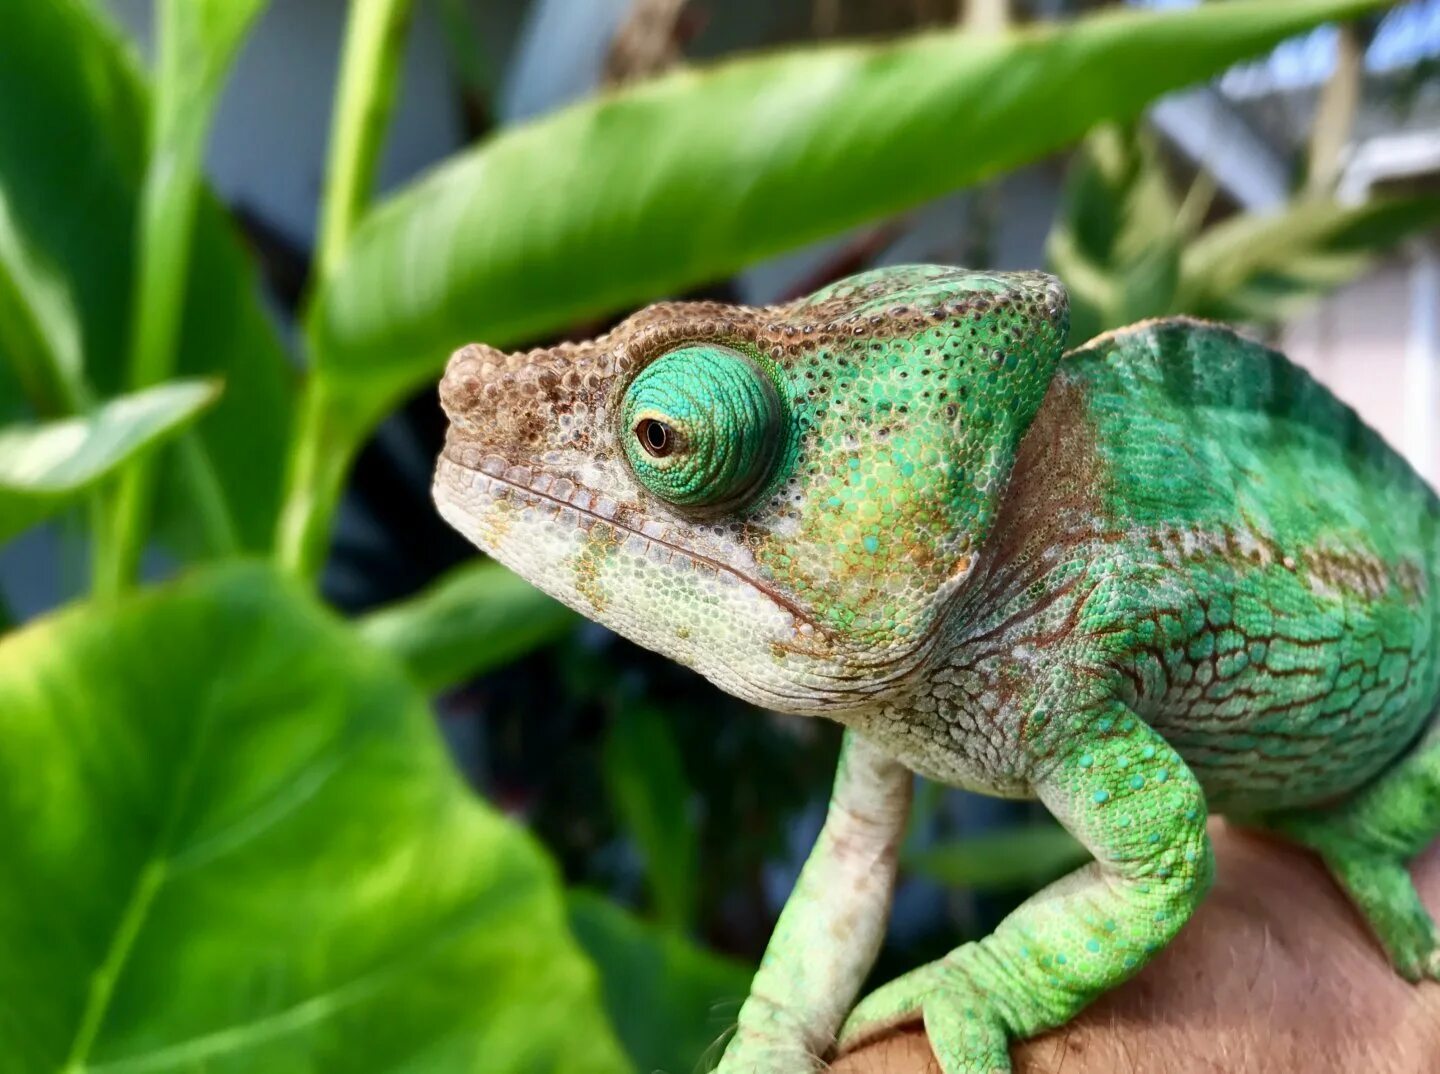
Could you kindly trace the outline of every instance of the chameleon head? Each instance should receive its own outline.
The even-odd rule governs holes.
[[[703,302],[649,306],[597,340],[508,355],[477,344],[453,355],[439,390],[451,426],[433,487],[440,513],[479,547],[548,593],[633,640],[691,666],[730,692],[767,707],[846,720],[904,692],[929,655],[955,593],[972,570],[1023,435],[1046,391],[1067,332],[1067,302],[1059,281],[1040,273],[975,273],[940,266],[904,266],[856,275],[788,305],[756,309]]]

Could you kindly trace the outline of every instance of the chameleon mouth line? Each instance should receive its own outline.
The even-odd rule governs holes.
[[[445,457],[451,464],[470,474],[543,503],[554,505],[558,512],[569,509],[596,522],[612,526],[651,545],[657,545],[699,567],[707,567],[717,573],[727,574],[755,590],[788,613],[797,625],[823,637],[829,637],[814,621],[795,604],[778,592],[729,565],[644,532],[575,502],[458,460],[447,450]],[[576,491],[590,492],[577,484]]]

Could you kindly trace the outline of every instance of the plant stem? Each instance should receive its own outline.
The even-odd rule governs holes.
[[[344,42],[333,113],[318,245],[317,284],[322,288],[343,256],[352,232],[371,195],[377,163],[393,105],[411,0],[353,0]],[[312,368],[304,389],[291,448],[286,495],[279,522],[275,548],[276,561],[289,572],[313,581],[324,561],[331,521],[352,459],[369,424],[340,403],[317,366],[322,360],[312,342],[309,349]]]
[[[132,334],[130,342],[128,384],[132,390],[151,386],[167,378],[174,369],[185,305],[187,273],[200,188],[203,151],[215,103],[234,56],[265,0],[231,0],[202,4],[192,0],[157,0],[158,73],[150,123],[152,144],[141,201]],[[94,587],[101,595],[118,593],[133,583],[149,529],[155,490],[155,458],[141,458],[123,470],[114,497],[108,526],[97,536]],[[224,548],[236,530],[204,456],[193,447],[181,459],[208,532]]]
[[[347,246],[350,234],[370,197],[380,153],[394,101],[401,56],[413,0],[352,0],[342,52],[332,123],[318,241],[318,280],[327,280]]]
[[[327,390],[325,380],[312,376],[302,398],[290,460],[286,495],[279,519],[274,557],[283,570],[313,582],[325,561],[331,522],[342,492],[344,480],[363,433],[340,419],[343,410]]]
[[[198,154],[172,154],[159,147],[147,171],[142,201],[134,324],[130,356],[129,383],[132,388],[148,387],[166,378],[173,366],[185,296],[185,275],[198,191]],[[107,532],[96,543],[94,588],[100,595],[113,595],[128,587],[136,576],[149,524],[154,496],[153,460],[142,458],[123,470],[111,504],[112,508]]]

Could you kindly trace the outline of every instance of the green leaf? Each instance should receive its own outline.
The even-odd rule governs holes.
[[[628,1069],[601,1013],[594,972],[569,936],[555,871],[530,837],[470,795],[456,775],[422,700],[400,669],[300,592],[259,567],[243,566],[208,572],[118,605],[75,608],[0,641],[0,822],[7,833],[0,856],[6,883],[0,894],[0,1050],[9,1071],[139,1074],[290,1072],[297,1074],[616,1072]]]
[[[1089,860],[1088,852],[1071,836],[1057,825],[1047,823],[998,831],[955,841],[903,856],[903,865],[908,870],[952,886],[981,891],[1033,890]]]
[[[659,920],[670,929],[681,934],[692,926],[696,906],[697,840],[692,814],[693,791],[685,775],[681,755],[665,716],[646,704],[618,703],[603,750],[604,777],[612,799],[628,833],[634,838],[646,865],[646,873]]]
[[[1182,237],[1179,225],[1180,204],[1169,184],[1154,140],[1142,130],[1106,126],[1093,131],[1076,157],[1066,183],[1062,207],[1046,243],[1050,268],[1065,281],[1071,297],[1071,341],[1080,344],[1100,332],[1171,312],[1177,286]]]
[[[33,425],[14,425],[0,429],[0,543],[65,505],[80,492],[189,424],[220,396],[218,383],[175,382],[114,399],[83,416]]]
[[[499,346],[599,313],[729,273],[747,263],[975,182],[1065,145],[1104,119],[1129,117],[1165,91],[1195,82],[1320,22],[1384,7],[1380,0],[1240,0],[1168,13],[1124,11],[997,36],[944,32],[888,43],[792,50],[681,72],[508,131],[443,167],[372,213],[357,230],[337,271],[320,291],[309,329],[322,374],[355,384],[353,404],[376,416],[399,393],[435,375],[452,347],[474,338]]]
[[[89,5],[73,0],[7,4],[0,22],[4,59],[0,66],[0,305],[0,364],[37,371],[17,378],[40,417],[72,413],[62,388],[71,368],[83,360],[83,381],[100,398],[122,392],[134,285],[135,239],[141,179],[146,165],[149,96],[134,59],[108,24]],[[219,376],[227,384],[224,398],[195,427],[245,548],[265,549],[272,538],[284,469],[285,437],[290,421],[293,374],[283,347],[258,294],[257,279],[230,222],[211,196],[203,194],[195,223],[177,372],[186,376]],[[161,504],[164,539],[175,550],[190,551],[196,544],[192,505],[178,494]],[[160,482],[167,489],[184,490],[178,471]]]
[[[541,593],[520,577],[490,561],[476,560],[454,569],[416,597],[372,612],[358,622],[359,631],[369,642],[399,658],[419,685],[430,691],[444,689],[515,660],[563,635],[574,626],[578,618],[562,605]]]
[[[1371,264],[1376,256],[1410,236],[1419,235],[1440,226],[1440,196],[1380,198],[1357,206],[1344,206],[1324,199],[1299,201],[1278,214],[1238,216],[1213,227],[1187,248],[1182,258],[1179,308],[1194,315],[1218,319],[1276,323],[1320,294],[1348,282]]]
[[[718,1058],[723,1037],[734,1024],[754,972],[752,968],[704,950],[674,934],[645,925],[599,895],[578,890],[569,894],[570,922],[580,942],[600,970],[605,1003],[618,1034],[635,1067],[641,1072],[662,1071],[679,1074],[708,1070]]]

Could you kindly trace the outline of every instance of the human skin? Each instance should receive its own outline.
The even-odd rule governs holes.
[[[1315,857],[1297,847],[1214,820],[1210,826],[1218,863],[1215,888],[1177,938],[1134,978],[1105,996],[1066,1026],[1011,1048],[1016,1074],[1093,1074],[1161,1070],[1169,1074],[1217,1074],[1232,1071],[1261,1071],[1270,1074],[1426,1074],[1440,1066],[1440,984],[1410,985],[1396,976],[1355,911]],[[917,1024],[833,1060],[830,1074],[938,1074],[939,1069]],[[1428,908],[1440,912],[1440,843],[1416,860],[1411,870]]]

